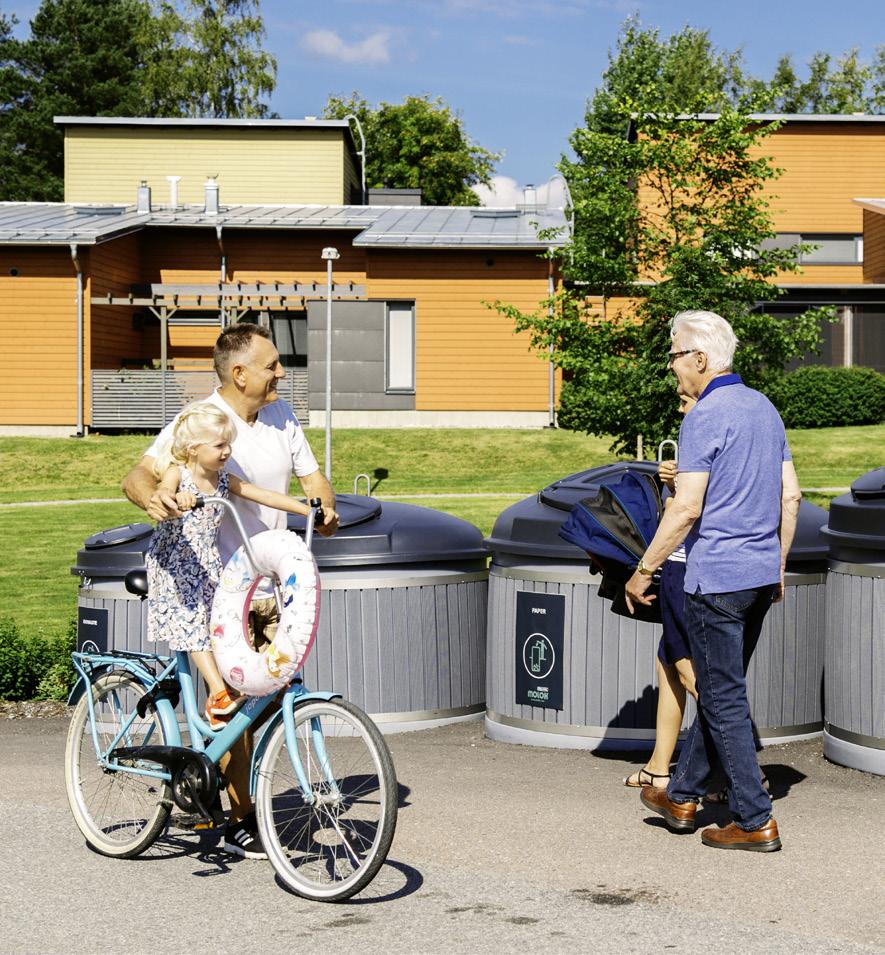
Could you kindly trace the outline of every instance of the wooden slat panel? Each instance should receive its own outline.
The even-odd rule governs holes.
[[[166,423],[161,418],[162,372],[154,369],[110,371],[97,369],[92,372],[92,424],[94,428],[140,428],[158,430]],[[212,371],[169,371],[166,375],[166,420],[170,420],[188,403],[205,398],[219,383]],[[307,419],[307,369],[290,369],[278,389],[281,398],[289,403],[301,421]]]

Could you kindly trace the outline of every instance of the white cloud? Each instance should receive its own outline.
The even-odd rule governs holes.
[[[317,30],[307,33],[302,44],[306,50],[314,55],[349,63],[379,64],[389,62],[390,58],[389,44],[391,35],[386,31],[375,32],[361,41],[353,43],[346,43],[337,32],[329,30]]]
[[[480,184],[472,187],[479,199],[481,206],[513,208],[526,202],[525,187],[512,178],[505,176],[492,176],[490,187]],[[548,206],[552,208],[564,208],[567,204],[562,180],[557,178],[550,182],[535,186],[535,203],[540,206]]]

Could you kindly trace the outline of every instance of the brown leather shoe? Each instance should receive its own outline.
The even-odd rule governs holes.
[[[696,802],[677,803],[672,801],[668,798],[666,790],[650,786],[643,786],[640,796],[641,801],[647,808],[664,817],[669,827],[676,831],[686,831],[693,832],[695,828],[695,818],[697,807]]]
[[[721,829],[714,827],[705,828],[702,833],[702,840],[705,845],[718,848],[765,852],[778,851],[782,845],[778,832],[776,821],[771,817],[763,826],[751,831],[744,830],[732,823]]]

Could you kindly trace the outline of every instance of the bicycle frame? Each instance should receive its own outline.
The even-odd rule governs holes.
[[[95,677],[111,671],[126,671],[137,679],[149,693],[161,688],[164,681],[176,680],[181,693],[190,750],[204,753],[216,766],[221,759],[279,697],[279,691],[260,697],[250,697],[221,729],[215,730],[200,715],[187,652],[177,651],[173,657],[128,651],[124,653],[89,654],[76,652],[71,656],[80,678],[71,693],[70,703],[85,691],[96,758],[103,768],[169,781],[172,775],[164,769],[119,764],[111,755],[118,747],[127,745],[129,732],[139,714],[136,709],[123,717],[120,729],[103,752],[98,739],[92,692],[88,692]],[[253,753],[250,776],[250,795],[254,796],[261,759],[272,731],[281,718],[284,724],[290,759],[306,803],[312,803],[316,797],[301,762],[295,735],[295,707],[310,700],[328,701],[341,695],[333,692],[310,692],[297,675],[283,692],[280,711],[270,719]],[[164,730],[167,745],[182,747],[184,743],[174,704],[166,693],[160,692],[150,701]],[[312,720],[311,741],[327,781],[337,793],[335,781],[330,769],[319,720]],[[243,527],[231,504],[225,498],[205,498],[205,503],[220,503],[229,510],[240,533],[248,559],[256,573],[260,573]],[[307,523],[305,541],[310,547],[317,508],[312,506]],[[278,583],[274,581],[275,595],[280,606]],[[147,736],[140,745],[147,745],[150,741]]]

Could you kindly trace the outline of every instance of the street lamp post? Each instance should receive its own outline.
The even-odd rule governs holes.
[[[549,346],[548,387],[548,427],[556,428],[555,404],[555,381],[554,348],[552,342]],[[562,174],[557,172],[550,177],[546,184],[546,201],[548,208],[550,204],[550,192],[551,184],[556,180],[562,180],[566,204],[569,211],[569,237],[574,241],[574,210],[568,182]],[[553,297],[555,293],[555,282],[553,270],[552,248],[549,262],[548,281],[548,295],[549,299],[548,314],[552,324],[554,310]]]
[[[331,457],[331,423],[332,401],[332,309],[333,279],[333,261],[341,257],[335,247],[327,247],[322,250],[321,256],[327,265],[327,302],[325,355],[326,371],[325,408],[325,474],[330,483],[332,474]]]

